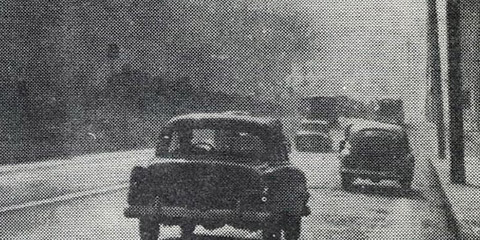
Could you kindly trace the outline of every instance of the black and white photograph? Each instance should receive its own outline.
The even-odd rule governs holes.
[[[480,0],[0,0],[0,240],[342,240],[480,240]]]

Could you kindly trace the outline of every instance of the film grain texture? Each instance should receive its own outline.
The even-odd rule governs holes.
[[[58,239],[223,240],[260,239],[267,240],[376,239],[437,240],[480,239],[480,27],[480,2],[473,0],[196,0],[40,0],[30,1],[0,0],[0,231],[0,240]]]

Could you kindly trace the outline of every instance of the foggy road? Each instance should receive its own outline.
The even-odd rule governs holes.
[[[434,117],[456,102],[465,109],[465,126],[479,118],[477,58],[478,34],[470,29],[478,29],[479,15],[465,5],[458,9],[464,17],[451,19],[445,0],[437,2],[438,18],[429,22],[429,1],[412,0],[398,1],[277,0],[271,1],[191,1],[2,1],[2,55],[0,67],[1,92],[0,97],[0,148],[2,155],[0,167],[0,239],[139,239],[138,220],[123,217],[130,174],[134,166],[147,163],[154,155],[160,129],[171,117],[187,113],[244,111],[254,115],[282,117],[285,135],[292,139],[299,128],[302,111],[318,114],[311,106],[304,106],[303,100],[313,95],[335,97],[335,108],[318,110],[336,118],[342,127],[354,121],[379,117],[379,101],[386,99],[402,100],[401,114],[406,123],[421,122]],[[444,199],[429,160],[436,155],[435,133],[413,127],[408,131],[416,162],[412,190],[405,191],[394,181],[369,182],[357,180],[347,192],[341,185],[337,153],[290,153],[290,160],[306,174],[311,214],[303,219],[300,239],[456,239]],[[195,234],[197,240],[214,240],[261,239],[261,232],[248,232],[227,226],[211,232],[197,226]],[[458,69],[464,86],[444,87],[449,71]],[[180,235],[179,227],[161,227],[161,239],[178,240]],[[450,37],[452,21],[461,20],[459,38]],[[330,136],[337,147],[342,133],[337,131]],[[461,39],[459,48],[449,48],[451,39]],[[451,63],[449,56],[457,52],[462,56]],[[452,93],[458,93],[458,101],[447,101]]]
[[[357,180],[353,189],[347,192],[341,188],[338,172],[338,161],[333,154],[317,154],[292,152],[291,157],[295,164],[303,169],[307,174],[311,197],[309,204],[312,211],[311,215],[303,219],[302,239],[455,239],[447,224],[447,219],[437,184],[423,156],[417,158],[416,172],[412,190],[408,192],[402,191],[396,183],[385,181],[376,184],[366,181]],[[123,217],[123,209],[126,205],[126,189],[105,194],[95,195],[79,199],[39,206],[0,214],[0,239],[138,239],[138,220]],[[198,239],[260,239],[262,233],[239,230],[227,226],[211,232],[197,226],[195,233]],[[180,231],[178,227],[161,227],[161,239],[179,239]]]

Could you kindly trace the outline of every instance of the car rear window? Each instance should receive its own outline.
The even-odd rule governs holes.
[[[194,155],[198,154],[205,155],[224,155],[238,157],[254,158],[266,153],[266,146],[260,137],[251,132],[233,130],[206,128],[199,128],[180,131],[175,131],[172,133],[170,142],[168,148],[168,153],[184,155]],[[205,144],[212,149],[200,153],[192,151],[192,147]]]
[[[359,151],[386,152],[384,151],[393,152],[405,151],[408,147],[408,139],[404,134],[400,134],[396,132],[385,130],[378,130],[376,129],[372,130],[364,130],[353,133],[350,140],[351,144],[353,150]]]
[[[323,125],[325,124],[311,123],[304,123],[301,125],[301,129],[307,131],[323,132],[327,132],[328,131],[327,126]]]

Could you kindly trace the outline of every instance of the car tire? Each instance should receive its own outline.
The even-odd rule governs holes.
[[[142,218],[140,219],[139,220],[139,228],[140,240],[158,240],[159,236],[159,227],[160,229],[159,223],[151,219],[147,218]]]
[[[283,221],[283,225],[284,239],[287,240],[297,240],[300,238],[301,228],[301,217],[299,216],[285,216]]]
[[[412,171],[404,174],[402,178],[398,180],[399,183],[402,188],[407,190],[411,189],[412,179],[413,181],[413,173]]]
[[[194,236],[194,233],[193,235],[196,225],[194,224],[187,223],[189,224],[180,225],[181,229],[181,239],[184,240],[192,240]]]
[[[267,224],[263,229],[262,234],[262,239],[265,240],[280,240],[281,238],[281,230],[280,226],[277,225],[279,224],[269,223],[271,224]]]
[[[374,184],[375,182],[375,184],[380,182],[382,180],[378,178],[372,178],[370,179]]]
[[[346,190],[350,188],[354,180],[354,177],[352,175],[348,174],[342,174],[341,177],[341,182],[342,188]]]
[[[399,183],[402,188],[403,189],[407,190],[411,189],[412,179],[410,178],[404,178],[399,180]]]

